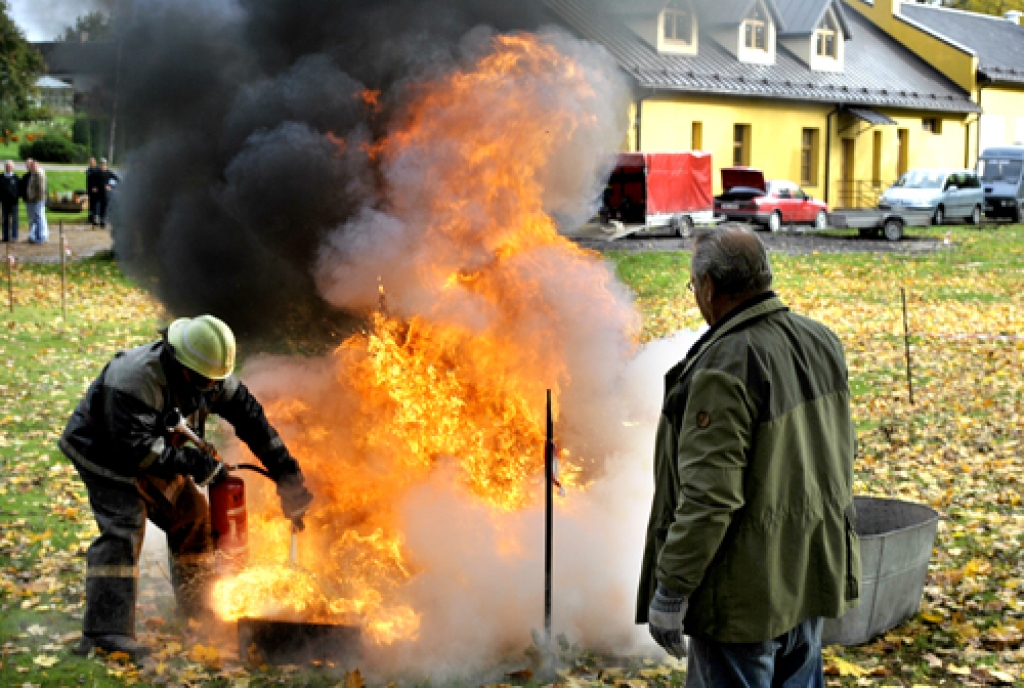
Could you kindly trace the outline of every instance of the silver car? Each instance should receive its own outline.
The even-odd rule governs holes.
[[[928,210],[933,214],[933,224],[941,224],[954,219],[963,219],[975,224],[980,224],[985,201],[983,188],[975,172],[968,170],[916,169],[907,172],[879,198],[879,208],[883,210]]]

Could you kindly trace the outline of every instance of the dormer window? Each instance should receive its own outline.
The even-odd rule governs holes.
[[[744,47],[750,50],[768,51],[768,34],[769,30],[768,21],[763,7],[759,3],[751,14],[743,23],[742,31],[744,38]]]
[[[660,52],[685,55],[697,55],[698,20],[689,0],[672,0],[657,17],[657,48]]]
[[[838,59],[839,55],[839,32],[831,12],[828,12],[819,26],[815,33],[816,52],[818,57],[825,58]]]
[[[685,9],[666,9],[663,14],[663,39],[668,43],[678,43],[684,45],[692,45],[694,24],[692,11]]]

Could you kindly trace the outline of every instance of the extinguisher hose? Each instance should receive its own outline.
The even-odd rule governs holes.
[[[247,463],[243,463],[230,467],[234,470],[249,470],[260,474],[273,481],[272,475],[265,469],[259,466]]]

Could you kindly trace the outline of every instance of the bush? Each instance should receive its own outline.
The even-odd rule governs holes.
[[[92,152],[92,140],[90,118],[86,115],[80,114],[75,117],[72,128],[72,139],[74,143],[80,145],[87,151]]]
[[[69,163],[83,161],[87,156],[85,149],[80,145],[74,143],[63,136],[48,134],[27,143],[23,143],[19,148],[19,152],[22,159],[32,158],[45,163]]]

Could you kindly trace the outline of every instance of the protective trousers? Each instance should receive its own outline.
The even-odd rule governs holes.
[[[134,637],[136,600],[138,593],[138,565],[147,517],[166,533],[171,559],[171,577],[180,613],[192,617],[202,616],[206,605],[206,588],[213,570],[213,560],[209,508],[205,498],[190,478],[179,476],[169,481],[147,478],[114,480],[80,469],[79,473],[87,488],[91,506],[101,534],[87,550],[86,599],[83,632],[87,636],[120,635]]]

